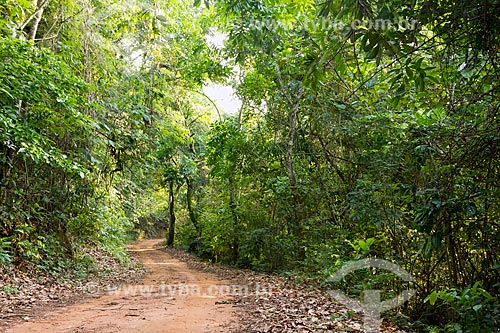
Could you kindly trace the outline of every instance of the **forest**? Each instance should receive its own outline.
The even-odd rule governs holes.
[[[357,0],[3,0],[0,7],[0,267],[22,267],[30,263],[49,272],[78,260],[81,246],[96,246],[117,256],[124,256],[122,245],[136,238],[166,237],[166,246],[183,248],[208,261],[275,274],[294,275],[328,285],[328,278],[347,262],[369,258],[381,258],[397,264],[413,276],[413,283],[401,282],[390,273],[361,269],[337,284],[349,294],[358,295],[364,290],[382,286],[389,298],[412,286],[417,295],[396,310],[413,322],[415,332],[499,332],[500,315],[500,1]],[[223,110],[203,89],[212,84],[232,87],[242,106],[230,112]]]

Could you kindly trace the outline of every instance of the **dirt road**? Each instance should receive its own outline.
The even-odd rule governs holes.
[[[231,290],[230,283],[210,274],[190,269],[182,262],[172,257],[158,246],[162,240],[143,240],[129,246],[129,250],[137,253],[148,272],[142,285],[127,285],[114,290],[97,291],[95,298],[85,300],[81,303],[61,308],[35,320],[22,323],[7,330],[6,332],[60,332],[64,333],[111,332],[145,332],[149,333],[160,332],[164,333],[193,332],[233,332],[237,321],[233,308],[229,302]]]

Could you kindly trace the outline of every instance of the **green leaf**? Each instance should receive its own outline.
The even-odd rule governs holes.
[[[0,91],[5,93],[6,94],[13,100],[14,100],[14,96],[11,95],[8,91],[3,88],[0,87]]]
[[[373,59],[379,55],[380,51],[380,45],[378,44],[374,47],[366,54],[365,59],[369,60]]]
[[[461,71],[460,72],[460,73],[463,77],[468,79],[469,78],[473,77],[476,73],[476,69],[474,68],[467,68]]]
[[[429,302],[429,304],[434,305],[436,302],[439,296],[439,293],[435,291],[434,291],[424,299],[424,303],[427,302]]]
[[[157,14],[156,19],[164,23],[167,23],[168,22],[168,18],[162,15],[158,15]]]

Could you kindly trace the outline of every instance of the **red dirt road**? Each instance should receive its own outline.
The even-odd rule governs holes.
[[[32,321],[22,323],[10,328],[5,332],[37,332],[85,333],[138,332],[151,333],[160,332],[165,333],[194,332],[235,332],[237,323],[237,318],[233,307],[229,303],[228,282],[208,273],[190,269],[182,262],[172,257],[158,246],[161,240],[143,240],[128,246],[129,250],[136,252],[148,272],[142,285],[128,285],[116,290],[100,292],[98,297],[86,300],[79,304],[72,305],[58,309]]]

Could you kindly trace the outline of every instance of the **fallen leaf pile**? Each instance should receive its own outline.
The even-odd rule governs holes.
[[[326,290],[322,290],[316,282],[296,282],[294,278],[257,273],[249,270],[242,270],[220,265],[203,262],[194,256],[180,250],[168,249],[170,254],[187,263],[190,267],[209,272],[229,280],[235,281],[242,286],[239,294],[234,296],[232,301],[240,316],[240,331],[252,333],[265,332],[366,332],[363,328],[363,314],[349,310],[332,299]],[[384,320],[381,332],[403,332]]]

